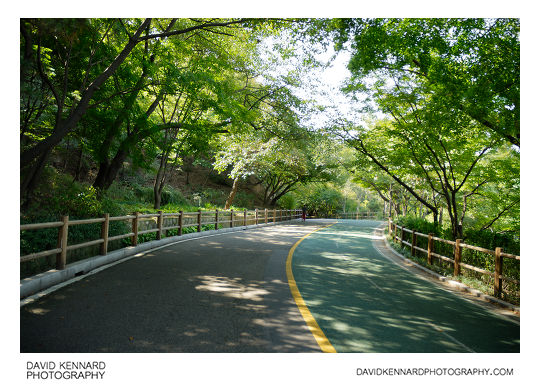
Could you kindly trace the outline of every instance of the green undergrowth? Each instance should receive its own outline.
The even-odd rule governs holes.
[[[75,181],[71,176],[57,172],[54,168],[46,168],[43,184],[38,189],[34,198],[29,205],[21,208],[20,219],[21,224],[53,222],[59,221],[63,215],[68,215],[70,220],[98,218],[107,213],[111,216],[122,216],[134,213],[157,213],[153,201],[153,188],[134,181],[120,183],[116,182],[105,192],[98,191],[88,184]],[[193,193],[187,194],[166,185],[162,193],[160,210],[166,213],[209,211],[222,210],[226,199],[226,192],[206,187],[201,187]],[[57,248],[58,238],[58,228],[20,231],[20,256]],[[83,224],[69,227],[68,245],[74,245],[101,238],[101,224]],[[21,263],[20,268],[21,278],[43,272],[55,267],[55,255]],[[99,254],[99,245],[68,251],[67,262],[70,263]],[[231,209],[238,211],[253,208],[254,198],[245,192],[238,192],[236,203]],[[130,221],[111,221],[109,225],[109,237],[131,232]],[[110,241],[108,248],[111,251],[131,245],[131,238]],[[139,235],[138,243],[142,243],[156,239],[156,233]],[[183,227],[183,233],[197,232],[196,226]],[[174,236],[178,231],[173,229],[167,231],[167,235]],[[202,230],[214,229],[214,225],[203,225]]]
[[[450,262],[446,262],[435,257],[432,260],[432,264],[428,264],[426,254],[417,250],[417,256],[412,256],[410,247],[407,246],[401,247],[399,242],[394,242],[386,233],[386,236],[391,247],[406,258],[440,275],[462,283],[472,288],[494,297],[494,292],[493,279],[491,276],[482,274],[462,268],[462,274],[458,276],[454,276],[454,265]],[[501,298],[506,301],[519,306],[520,303],[519,286],[511,284],[505,284]],[[452,255],[445,255],[450,257]]]

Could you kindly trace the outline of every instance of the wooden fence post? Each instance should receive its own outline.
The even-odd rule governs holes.
[[[502,279],[503,259],[501,255],[502,249],[501,247],[497,247],[496,246],[494,258],[495,256],[495,262],[494,285],[494,295],[499,298],[502,294]]]
[[[105,220],[102,224],[101,233],[101,238],[104,240],[101,246],[100,252],[102,256],[107,254],[108,247],[108,243],[109,223],[109,215],[107,212],[104,216]]]
[[[201,232],[202,215],[202,213],[201,209],[198,210],[197,219],[197,232]]]
[[[400,226],[401,230],[401,237],[400,244],[401,248],[403,248],[404,236],[404,227],[402,226]]]
[[[231,209],[230,222],[230,228],[233,228],[234,226],[234,210]]]
[[[416,248],[415,250],[417,238],[416,231],[414,230],[412,231],[411,248],[411,254],[414,258],[416,255]]]
[[[138,222],[139,214],[138,212],[134,212],[133,214],[135,217],[136,218],[132,219],[132,232],[134,235],[132,236],[131,245],[133,246],[137,246],[138,242]]]
[[[68,231],[68,226],[69,216],[65,215],[67,216],[62,216],[61,220],[63,223],[59,229],[58,238],[58,243],[57,248],[61,248],[61,252],[58,253],[56,257],[56,269],[61,270],[65,269],[66,261],[67,257]]]
[[[429,233],[428,235],[427,260],[428,264],[431,265],[432,263],[433,244],[433,233]]]
[[[269,209],[265,208],[265,224],[268,224],[268,210]]]
[[[276,223],[276,218],[277,220],[276,215],[276,210],[274,207],[273,214],[273,223]]]
[[[243,224],[245,226],[247,226],[247,209],[244,209],[244,213]]]
[[[179,212],[178,221],[178,234],[180,237],[183,233],[183,211],[181,211]]]
[[[163,213],[162,211],[158,211],[158,229],[156,237],[157,240],[161,240],[162,238],[163,217]]]
[[[258,225],[258,216],[259,218],[258,214],[258,210],[256,207],[255,212],[255,225]]]
[[[215,230],[218,230],[219,216],[219,211],[220,210],[216,209],[215,218]]]
[[[388,234],[391,235],[392,235],[392,226],[391,219],[392,218],[388,217]]]
[[[454,276],[459,276],[461,271],[460,267],[462,251],[462,247],[460,245],[462,241],[461,239],[457,239],[455,242],[454,266]]]

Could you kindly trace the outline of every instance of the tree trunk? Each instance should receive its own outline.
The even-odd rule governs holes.
[[[154,194],[154,209],[160,209],[161,201],[161,194],[164,186],[166,170],[169,153],[168,151],[164,151],[161,156],[160,165],[158,169],[154,184],[153,190]]]
[[[161,201],[161,195],[163,186],[161,185],[157,185],[159,186],[154,185],[154,189],[153,193],[154,197],[154,209],[160,209]]]
[[[82,167],[83,151],[83,147],[81,143],[80,145],[78,155],[78,159],[75,172],[74,181],[79,181]]]
[[[98,174],[93,184],[93,187],[101,191],[105,191],[109,188],[116,178],[124,162],[127,157],[127,152],[120,149],[115,156],[112,161],[108,162],[102,162],[99,169]]]
[[[50,150],[48,150],[33,163],[22,180],[20,193],[21,203],[24,208],[30,203],[32,199],[32,195],[34,191],[37,186],[38,181],[45,166],[47,161],[50,154]]]
[[[239,177],[236,177],[234,180],[232,188],[230,193],[226,201],[225,206],[225,210],[229,210],[232,205],[234,199],[238,189]]]
[[[122,50],[113,61],[83,92],[80,100],[70,116],[61,123],[50,136],[39,142],[31,148],[21,153],[20,158],[21,167],[27,166],[35,159],[49,151],[59,143],[69,132],[75,128],[77,124],[84,115],[87,109],[94,92],[117,70],[140,40],[138,39],[142,33],[150,24],[151,19],[146,19],[132,37],[131,37]]]

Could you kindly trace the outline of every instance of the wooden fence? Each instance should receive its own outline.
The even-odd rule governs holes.
[[[505,258],[520,261],[520,256],[504,253],[499,246],[494,250],[487,249],[463,243],[461,239],[452,241],[436,237],[431,233],[427,234],[421,233],[414,230],[408,229],[396,224],[388,217],[388,228],[389,234],[395,242],[399,242],[401,247],[409,246],[412,256],[417,256],[417,251],[421,251],[427,255],[427,263],[431,265],[434,257],[454,265],[454,276],[461,276],[461,268],[463,268],[489,276],[494,279],[494,295],[501,298],[503,286],[503,281],[510,282],[519,285],[519,279],[508,277],[503,275],[503,259]],[[494,271],[490,271],[462,262],[462,257],[463,249],[468,249],[492,255],[494,259]],[[435,241],[453,246],[453,258],[436,253],[434,246]],[[427,249],[418,246],[418,238],[423,238],[427,239]],[[411,233],[410,242],[405,241],[405,233]]]
[[[353,219],[357,220],[362,219],[381,219],[382,217],[382,213],[378,212],[360,212],[356,211],[358,212],[341,212],[336,214],[335,217],[337,219]]]
[[[285,221],[301,217],[302,210],[265,210],[254,209],[256,210],[232,211],[209,211],[166,213],[160,212],[149,214],[142,214],[137,212],[131,215],[113,217],[106,213],[101,218],[70,220],[68,216],[62,216],[60,221],[52,222],[20,225],[20,231],[27,231],[51,228],[58,228],[58,239],[56,248],[32,253],[20,257],[20,263],[56,254],[56,269],[60,270],[65,269],[68,251],[99,245],[101,255],[106,255],[111,241],[125,239],[130,239],[131,246],[136,246],[140,235],[151,233],[155,233],[158,240],[167,235],[167,230],[177,230],[177,235],[182,235],[184,228],[189,227],[196,227],[196,232],[202,232],[205,225],[209,226],[217,230],[220,227],[234,227]],[[100,238],[73,245],[68,244],[68,230],[72,227],[83,224],[101,224],[101,233]],[[131,232],[113,236],[109,236],[109,227],[111,223],[116,221],[126,221],[131,223]],[[139,229],[142,221],[154,220],[155,226],[145,230]]]

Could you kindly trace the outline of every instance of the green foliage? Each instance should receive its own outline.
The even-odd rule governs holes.
[[[326,185],[319,185],[311,188],[313,190],[305,190],[298,193],[298,201],[302,206],[306,206],[308,213],[317,217],[325,217],[334,214],[341,209],[342,197],[341,193],[337,189],[325,186]]]
[[[417,88],[429,87],[432,101],[446,105],[448,110],[461,111],[482,124],[484,128],[514,144],[519,146],[520,34],[520,19],[469,19],[349,19],[336,26],[340,44],[349,39],[352,46],[352,55],[349,65],[352,75],[351,89],[360,86],[360,90],[365,90],[366,81],[374,74],[384,74],[388,77],[398,78],[405,75],[412,78]]]
[[[520,255],[519,243],[511,235],[484,230],[469,229],[465,234],[462,242],[494,251],[497,247],[501,247],[506,253]],[[412,216],[401,216],[396,223],[406,228],[426,234],[432,233],[436,236],[444,239],[453,241],[451,229],[447,228],[442,228],[426,220]],[[462,262],[473,266],[493,272],[495,268],[494,258],[492,254],[477,251],[463,247],[462,252]],[[487,293],[493,294],[493,279],[488,276],[462,268],[462,277],[456,279],[469,283],[479,290],[487,290]],[[509,278],[520,279],[520,264],[518,260],[510,259],[504,259],[503,274]],[[447,276],[452,276],[454,265],[434,259],[436,265],[428,267]],[[444,243],[435,242],[434,246],[436,253],[453,258],[454,250],[452,246]],[[519,300],[519,286],[506,281],[505,286],[506,295],[509,300]],[[427,265],[424,257],[413,258],[410,254],[410,248],[406,247],[401,252],[405,255],[423,265]],[[417,237],[417,246],[427,250],[427,239],[423,237]],[[406,241],[411,242],[412,235],[406,231],[403,236]]]
[[[455,277],[453,264],[434,258],[431,265],[427,263],[427,259],[425,254],[418,252],[416,256],[412,256],[410,247],[406,246],[402,248],[399,243],[389,240],[391,247],[408,259],[413,261],[441,275],[463,283],[468,286],[489,295],[494,295],[493,281],[490,276],[480,274],[463,268],[461,276]],[[462,249],[462,261],[468,264],[481,268],[492,271],[494,270],[492,255],[480,254],[468,249]],[[520,305],[520,293],[519,286],[512,283],[506,282],[503,289],[503,299],[517,305]],[[505,259],[506,264],[503,268],[503,274],[506,276],[519,279],[519,264],[514,260]],[[446,256],[452,257],[451,249],[444,251],[435,249],[437,253]],[[424,245],[420,247],[426,249]]]
[[[163,206],[165,206],[169,204],[182,206],[188,204],[187,199],[183,196],[181,192],[171,187],[166,187],[161,193],[161,202]]]
[[[512,234],[498,232],[494,232],[489,230],[467,229],[464,235],[463,242],[468,244],[477,246],[488,249],[493,250],[497,247],[501,247],[507,253],[520,255],[520,246],[519,241],[514,238]],[[411,215],[400,216],[396,222],[400,226],[426,234],[432,233],[436,236],[453,241],[451,229],[448,227],[442,227],[428,220]]]
[[[415,230],[422,233],[426,234],[433,233],[435,236],[440,237],[442,236],[442,231],[440,227],[436,224],[425,219],[414,216],[400,216],[396,222],[401,226],[403,226],[408,229]]]
[[[494,251],[496,247],[501,247],[504,252],[517,255],[520,255],[520,242],[511,234],[498,232],[494,232],[489,230],[478,230],[470,229],[465,234],[464,238],[466,243],[483,247]]]
[[[290,194],[287,194],[283,196],[277,201],[278,207],[286,209],[294,209],[298,208],[298,206],[294,195]]]

